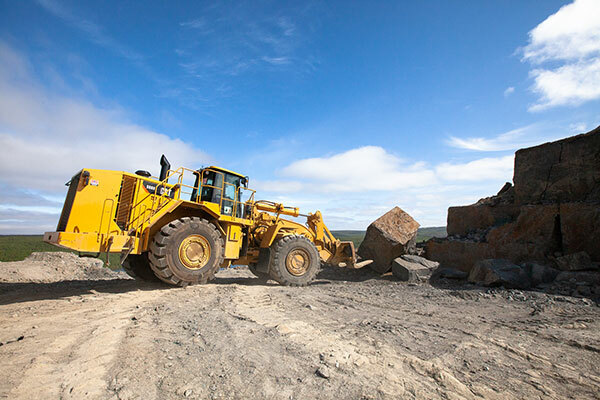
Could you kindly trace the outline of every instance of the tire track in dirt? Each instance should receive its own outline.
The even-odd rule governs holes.
[[[284,297],[277,299],[262,286],[240,286],[233,298],[237,313],[259,324],[276,329],[289,340],[324,355],[325,361],[343,374],[360,376],[361,380],[378,392],[391,397],[399,396],[424,398],[440,396],[457,399],[474,399],[483,397],[474,393],[448,370],[441,367],[434,361],[427,361],[411,355],[399,353],[394,349],[382,343],[364,338],[359,340],[346,338],[333,329],[331,321],[317,313],[312,314],[317,316],[308,321],[295,318],[286,310]],[[485,398],[494,398],[495,393],[486,391]]]
[[[11,329],[36,326],[30,337],[20,342],[18,346],[29,347],[34,346],[35,350],[20,351],[17,347],[10,349],[12,363],[11,368],[19,372],[13,376],[12,388],[0,387],[0,396],[13,399],[50,398],[72,399],[105,397],[107,384],[106,376],[125,333],[125,329],[132,323],[131,317],[136,304],[159,297],[166,291],[162,290],[136,291],[118,294],[102,294],[94,293],[76,297],[44,302],[36,308],[36,312],[28,316],[20,316]]]

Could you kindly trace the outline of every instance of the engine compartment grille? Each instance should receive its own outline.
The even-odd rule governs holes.
[[[133,203],[135,193],[135,189],[137,180],[135,177],[127,176],[123,176],[120,190],[119,199],[116,212],[115,221],[121,230],[126,230],[129,222],[131,208]]]

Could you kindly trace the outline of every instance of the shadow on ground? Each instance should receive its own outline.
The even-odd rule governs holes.
[[[0,305],[42,300],[51,300],[74,296],[78,296],[97,293],[108,293],[113,294],[122,293],[140,290],[154,290],[168,288],[160,283],[154,283],[138,281],[131,279],[108,279],[106,280],[71,280],[46,283],[40,282],[24,282],[12,283],[0,282]]]
[[[95,294],[115,294],[143,290],[167,290],[176,288],[159,282],[150,282],[125,278],[117,279],[93,280],[70,280],[46,283],[42,282],[0,282],[0,305],[43,300],[52,300],[76,296]],[[343,268],[324,266],[311,285],[327,285],[333,281],[362,282],[369,280],[385,280],[392,281],[396,279],[390,274],[382,275],[367,268],[358,270],[354,270]],[[251,276],[221,276],[217,275],[211,284],[225,284],[279,286],[274,280],[267,281]]]

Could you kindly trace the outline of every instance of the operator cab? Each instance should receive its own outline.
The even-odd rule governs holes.
[[[196,179],[191,197],[191,201],[195,202],[199,201],[216,203],[220,205],[221,214],[241,218],[247,218],[246,213],[246,208],[243,203],[249,199],[242,199],[242,189],[248,187],[248,178],[242,175],[219,167],[211,166],[194,172]]]

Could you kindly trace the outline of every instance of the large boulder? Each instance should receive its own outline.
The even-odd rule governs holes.
[[[540,285],[549,283],[554,281],[560,271],[548,266],[532,262],[528,262],[521,265],[528,271],[531,278],[531,286],[535,287]]]
[[[579,284],[584,285],[596,286],[600,284],[600,273],[596,271],[564,271],[559,273],[555,279],[556,282],[561,283],[569,282],[575,285]]]
[[[556,264],[560,270],[565,271],[571,271],[592,270],[597,269],[596,265],[592,261],[588,254],[584,252],[575,253],[566,255],[556,258]]]
[[[414,251],[416,243],[416,236],[419,225],[410,215],[398,207],[394,208],[370,224],[367,230],[365,237],[358,250],[358,254],[364,259],[371,259],[375,261],[370,264],[371,268],[378,272],[383,273],[389,271],[393,260],[401,255]]]
[[[470,272],[468,278],[469,282],[485,286],[502,286],[509,288],[525,289],[531,286],[530,276],[525,269],[505,259],[488,259],[478,261]]]
[[[428,279],[434,270],[439,267],[439,263],[431,261],[419,256],[413,255],[403,255],[393,260],[392,266],[392,272],[395,277],[402,281],[415,282]]]
[[[399,257],[393,260],[392,267],[392,273],[397,279],[401,281],[416,282],[427,279],[431,274],[431,270],[424,266],[420,264],[407,261],[402,259]]]

